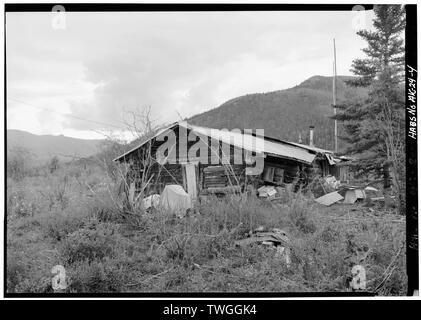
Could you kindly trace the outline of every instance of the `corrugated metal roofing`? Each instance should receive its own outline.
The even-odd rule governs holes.
[[[287,143],[270,141],[263,138],[233,131],[214,129],[187,124],[186,122],[179,122],[166,127],[161,130],[151,139],[155,138],[161,134],[177,125],[182,126],[192,131],[197,134],[207,136],[220,141],[249,151],[287,158],[310,164],[314,159],[316,155],[311,153],[307,149],[300,146],[295,146]],[[113,160],[118,160],[129,154],[139,148],[146,143],[146,141],[141,144]]]
[[[253,136],[249,134],[244,134],[239,132],[201,127],[187,124],[185,127],[198,134],[204,135],[220,141],[249,151],[274,155],[292,159],[307,163],[311,163],[315,159],[315,154],[312,154],[301,148],[281,143],[274,142],[266,140],[260,137]],[[184,125],[184,123],[180,123],[180,125]]]
[[[342,195],[341,195],[336,191],[329,193],[322,196],[314,200],[317,202],[324,205],[329,206],[336,202],[340,201],[340,200],[344,199]]]
[[[289,143],[296,146],[312,151],[324,154],[333,154],[333,151],[328,150],[315,147],[311,147],[311,146],[298,143],[292,142],[287,142]]]

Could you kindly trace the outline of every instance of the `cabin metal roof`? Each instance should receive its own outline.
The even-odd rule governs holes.
[[[199,135],[207,136],[220,141],[248,151],[294,160],[308,164],[312,163],[316,156],[316,153],[320,153],[324,154],[333,152],[327,150],[294,143],[271,138],[266,139],[265,137],[259,136],[254,136],[250,134],[232,131],[215,129],[188,124],[187,122],[183,121],[174,123],[158,131],[153,137],[114,159],[114,161],[120,160],[141,147],[149,141],[157,137],[178,125],[190,130]]]
[[[277,142],[272,142],[260,137],[233,131],[223,130],[208,128],[192,125],[187,125],[187,128],[198,134],[204,135],[239,148],[253,152],[267,154],[295,160],[307,163],[311,163],[314,159],[316,155],[309,152],[301,148]]]

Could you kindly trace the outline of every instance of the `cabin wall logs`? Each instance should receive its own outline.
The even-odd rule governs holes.
[[[230,146],[230,156],[224,155],[222,151],[224,150],[222,143],[216,144],[217,148],[215,150],[215,144],[211,145],[211,140],[209,137],[208,142],[211,147],[208,148],[208,159],[207,163],[197,163],[196,177],[198,193],[208,188],[217,188],[235,186],[239,186],[243,189],[245,185],[252,184],[256,189],[261,185],[266,183],[263,178],[263,172],[256,176],[246,176],[246,162],[245,155],[241,153],[241,164],[236,164],[234,151],[238,152],[237,148]],[[156,163],[147,166],[148,176],[143,181],[149,181],[148,187],[145,194],[161,193],[167,184],[177,184],[182,186],[186,189],[183,164],[187,159],[179,158],[179,145],[176,143],[174,153],[176,158],[171,160],[176,163],[167,163],[163,165]],[[275,168],[274,171],[276,176],[273,183],[277,184],[286,183],[292,183],[301,169],[308,167],[295,161],[267,155],[264,161],[265,168],[270,167]],[[135,181],[136,191],[140,192],[141,188],[143,170],[142,167],[142,153],[141,148],[130,155],[130,171],[128,175],[130,183]],[[156,158],[156,150],[166,141],[153,141],[150,149],[153,160]],[[188,141],[187,150],[200,139],[198,137],[195,141]],[[178,127],[174,132],[178,140]]]

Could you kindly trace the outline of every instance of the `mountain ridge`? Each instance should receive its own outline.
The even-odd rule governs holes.
[[[333,115],[332,96],[332,89],[333,77],[316,75],[309,78],[297,85],[290,88],[262,93],[247,94],[227,101],[215,108],[186,119],[193,124],[220,129],[224,128],[229,129],[239,128],[256,129],[265,129],[265,135],[297,143],[301,133],[303,143],[308,143],[308,127],[311,125],[315,126],[315,143],[319,148],[334,150],[334,121],[328,117]],[[367,94],[366,89],[350,87],[344,82],[354,77],[348,76],[337,76],[337,103],[346,100],[363,97]]]
[[[14,129],[7,129],[7,147],[8,153],[19,149],[23,149],[29,152],[32,160],[37,163],[44,162],[55,156],[62,160],[68,160],[74,158],[80,158],[92,156],[98,152],[100,146],[104,140],[98,139],[83,139],[70,137],[62,135],[38,135],[26,131]]]
[[[245,129],[264,129],[267,136],[297,143],[300,133],[303,144],[308,144],[309,125],[315,126],[314,135],[314,142],[317,147],[330,150],[334,148],[334,121],[328,117],[333,115],[332,98],[332,77],[316,75],[309,78],[297,85],[290,88],[260,93],[252,93],[233,98],[215,108],[193,116],[186,120],[192,124],[219,129],[232,129],[236,128]],[[96,139],[92,140],[69,137],[61,135],[37,135],[21,130],[7,129],[7,145],[8,151],[20,147],[26,149],[40,162],[45,162],[55,155],[64,160],[94,156],[100,150],[100,145],[106,140]],[[346,100],[363,97],[367,94],[366,89],[348,87],[344,82],[352,76],[337,76],[337,103]],[[339,124],[339,136],[342,128]],[[137,144],[134,140],[130,145]],[[344,144],[340,141],[340,146]]]

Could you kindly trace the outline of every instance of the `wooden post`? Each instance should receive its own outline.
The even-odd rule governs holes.
[[[333,72],[333,101],[334,115],[338,114],[337,113],[336,106],[336,50],[335,39],[333,39],[334,53]],[[338,140],[337,138],[338,134],[337,121],[335,118],[334,123],[334,137],[335,153],[339,152],[338,151]]]

